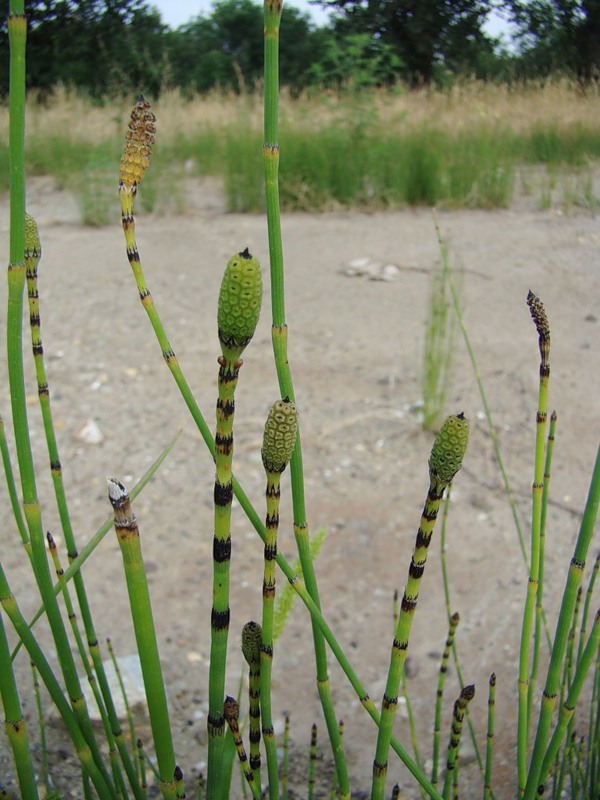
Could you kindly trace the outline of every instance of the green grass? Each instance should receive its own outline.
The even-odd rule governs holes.
[[[391,124],[375,109],[370,124],[365,124],[365,109],[349,102],[322,122],[298,111],[284,118],[281,125],[281,203],[284,210],[314,211],[343,207],[390,209],[421,205],[451,208],[506,208],[521,185],[516,179],[519,169],[539,166],[542,170],[538,180],[541,207],[548,207],[553,201],[566,206],[596,207],[592,190],[581,180],[565,180],[563,193],[552,195],[547,183],[584,170],[600,156],[600,130],[586,122],[567,127],[542,122],[518,133],[511,126],[435,127],[430,123],[408,127],[398,118]],[[238,112],[237,119],[206,123],[195,131],[176,131],[156,151],[142,206],[145,211],[182,211],[187,200],[179,176],[215,176],[223,179],[227,209],[238,212],[256,212],[265,210],[262,164],[252,157],[260,146],[260,130]],[[53,175],[59,188],[70,188],[77,196],[85,224],[102,225],[109,221],[107,199],[114,193],[114,165],[118,160],[121,142],[112,132],[98,142],[66,131],[46,136],[40,131],[29,136],[26,143],[27,174]],[[0,144],[0,189],[8,188],[8,148]]]

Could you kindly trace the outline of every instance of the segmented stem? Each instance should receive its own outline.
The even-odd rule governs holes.
[[[446,772],[443,793],[444,800],[449,800],[451,795],[452,788],[455,777],[462,734],[462,729],[464,717],[468,704],[473,698],[475,693],[475,689],[474,685],[469,685],[462,689],[459,697],[456,701],[454,707],[450,739],[448,748]]]
[[[281,800],[288,800],[289,761],[289,750],[290,728],[290,717],[286,713],[284,721],[283,746],[282,771],[280,786],[281,790]]]
[[[388,755],[398,700],[398,690],[408,648],[410,632],[417,604],[421,580],[424,572],[429,546],[445,489],[449,486],[462,464],[468,442],[469,424],[462,413],[447,418],[435,439],[429,460],[430,483],[416,539],[393,642],[387,680],[382,701],[381,717],[373,765],[372,800],[384,800],[388,764]]]
[[[317,753],[317,747],[318,733],[317,726],[314,722],[311,727],[311,736],[310,745],[308,785],[308,800],[313,800],[314,796]]]
[[[213,568],[213,604],[211,614],[211,640],[209,682],[209,704],[208,721],[209,751],[207,781],[207,800],[214,800],[222,763],[224,728],[223,703],[226,672],[227,645],[230,615],[229,604],[229,578],[231,551],[230,523],[232,498],[231,468],[233,456],[233,442],[234,394],[237,383],[241,362],[232,363],[220,356],[219,363],[217,414],[217,430],[215,440],[215,466]]]
[[[269,780],[269,796],[274,800],[279,797],[277,755],[271,709],[271,677],[273,654],[273,638],[275,586],[275,561],[277,554],[277,537],[279,521],[280,489],[281,475],[285,469],[294,449],[297,435],[297,414],[295,405],[286,398],[273,404],[269,412],[265,426],[261,455],[267,479],[266,496],[266,537],[264,545],[264,570],[263,587],[262,636],[260,656],[260,694],[262,733],[266,749]]]
[[[600,446],[597,453],[583,516],[563,595],[546,679],[534,745],[524,794],[525,800],[533,800],[539,785],[539,778],[553,714],[556,704],[560,678],[561,666],[563,662],[578,589],[581,582],[600,502]]]
[[[38,283],[38,268],[42,253],[37,224],[28,213],[25,218],[25,261],[32,349],[38,388],[38,394],[44,427],[54,490],[69,562],[73,563],[79,555],[71,522],[58,447],[53,420],[49,388],[44,359],[44,350],[41,335],[41,322]],[[122,735],[100,652],[94,624],[82,574],[76,569],[73,579],[89,650],[98,680],[91,683],[95,696],[99,685],[102,697],[96,697],[106,729],[112,759],[115,743],[118,748],[135,796],[141,800],[141,794],[136,784],[134,768]],[[78,628],[72,624],[83,664],[89,665]],[[64,573],[60,566],[59,582],[62,587],[63,595],[68,598]],[[69,619],[74,620],[74,611],[69,611]]]
[[[0,604],[11,622],[43,681],[68,731],[83,769],[90,777],[100,797],[116,800],[117,795],[109,780],[98,753],[94,751],[87,740],[87,732],[81,722],[81,717],[66,698],[39,644],[35,638],[22,613],[10,587],[3,568],[0,563]]]
[[[20,790],[22,797],[37,800],[38,794],[35,771],[27,729],[26,721],[23,715],[16,681],[10,657],[10,652],[2,615],[0,615],[0,698],[4,712],[4,727],[7,739],[13,754]],[[47,779],[47,752],[44,746],[42,752],[42,774]],[[36,701],[39,697],[39,687],[36,696]],[[40,723],[42,718],[40,713]]]
[[[576,705],[582,688],[589,671],[594,661],[598,656],[600,644],[600,609],[596,614],[588,640],[584,648],[569,688],[568,694],[561,707],[557,724],[543,760],[539,778],[539,784],[543,785],[551,769],[568,726],[573,717]]]
[[[228,695],[225,699],[224,706],[224,716],[226,721],[230,728],[236,750],[244,776],[252,792],[253,797],[260,800],[261,795],[259,787],[256,784],[253,771],[249,766],[247,756],[239,727],[239,706],[235,698]]]
[[[122,555],[136,641],[139,654],[160,778],[160,788],[165,800],[173,800],[177,797],[174,776],[176,766],[170,726],[170,721],[150,598],[146,572],[142,556],[139,530],[128,492],[123,484],[114,478],[108,478],[109,499],[114,511],[114,525]]]
[[[550,331],[547,317],[543,304],[530,290],[527,297],[527,302],[538,334],[540,355],[538,407],[536,418],[536,430],[534,475],[532,489],[532,504],[530,569],[522,623],[519,665],[518,698],[518,733],[517,756],[520,793],[523,792],[527,776],[527,755],[530,725],[531,708],[529,686],[531,637],[536,599],[539,585],[540,557],[540,543],[542,512],[542,500],[544,480],[544,466],[547,408],[547,397],[550,372],[549,356],[550,348]]]
[[[249,668],[249,734],[250,748],[249,761],[250,767],[253,772],[256,785],[261,792],[261,764],[260,745],[261,737],[260,714],[260,671],[262,631],[261,627],[257,622],[251,621],[244,625],[242,633],[242,651]]]
[[[278,176],[279,171],[278,106],[279,78],[279,33],[282,10],[282,0],[264,0],[265,29],[264,34],[265,53],[264,118],[264,132],[263,153],[270,262],[272,318],[272,342],[279,385],[282,397],[289,397],[293,403],[295,396],[287,352],[287,326],[285,316],[284,265],[281,229]],[[313,617],[312,624],[318,690],[335,763],[341,800],[349,800],[350,791],[346,760],[340,739],[329,679],[325,643],[321,632]],[[309,546],[310,539],[305,507],[301,442],[299,436],[291,465],[291,476],[294,517],[294,531],[306,587],[310,597],[320,611],[319,593]]]
[[[486,755],[484,781],[484,791],[483,800],[489,800],[492,796],[492,779],[493,757],[495,718],[495,705],[496,677],[495,673],[492,673],[489,680],[488,707],[488,715],[486,745]]]
[[[438,782],[438,770],[440,745],[441,727],[442,704],[445,682],[448,666],[450,652],[452,648],[456,631],[460,620],[459,613],[454,613],[450,619],[449,628],[440,666],[436,696],[433,739],[432,772],[431,783],[436,786]]]
[[[544,612],[543,607],[544,579],[546,524],[546,519],[548,506],[552,459],[554,446],[557,420],[557,415],[554,410],[551,415],[546,447],[546,459],[544,469],[543,487],[541,507],[539,550],[539,576],[535,608],[535,629],[534,633],[532,663],[529,681],[528,694],[528,706],[531,710],[536,685],[539,665],[539,657],[542,638]]]
[[[447,484],[432,477],[411,561],[408,579],[403,596],[393,644],[387,682],[382,701],[381,718],[373,767],[372,798],[383,800],[385,793],[385,784],[387,773],[389,744],[398,702],[398,688],[407,653],[410,630],[416,609],[420,584],[426,562],[428,549],[439,509]]]

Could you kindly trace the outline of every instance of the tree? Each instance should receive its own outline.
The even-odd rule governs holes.
[[[517,39],[520,43],[520,50],[524,65],[529,72],[542,77],[557,71],[567,72],[575,75],[584,83],[600,77],[600,0],[532,0],[525,2],[518,0],[509,0],[508,5],[513,20],[517,26]]]
[[[150,94],[157,94],[161,86],[166,44],[164,34],[166,30],[159,13],[144,0],[33,0],[26,4],[28,26],[27,86],[45,92],[50,91],[58,83],[87,91],[97,97],[109,91],[144,91]],[[2,90],[7,91],[6,65],[8,58],[8,43],[4,24],[0,41]],[[8,0],[2,0],[0,11],[8,12]]]
[[[216,86],[238,90],[241,82],[251,87],[262,79],[263,67],[264,18],[262,6],[252,0],[219,0],[208,16],[201,15],[169,35],[169,57],[173,82],[187,91],[206,91]],[[310,65],[318,49],[314,47],[313,37],[315,32],[308,16],[290,6],[285,12],[281,23],[286,33],[281,38],[280,66],[282,83],[301,90],[307,83]]]
[[[431,83],[439,66],[449,66],[445,63],[450,53],[454,63],[462,62],[467,69],[478,47],[493,47],[493,40],[484,33],[483,26],[493,5],[492,0],[385,0],[320,0],[322,6],[338,10],[333,22],[337,31],[344,35],[350,33],[367,33],[375,40],[390,46],[401,63],[405,65],[405,77],[414,85]]]

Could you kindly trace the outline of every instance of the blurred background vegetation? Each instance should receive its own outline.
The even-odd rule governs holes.
[[[413,87],[433,86],[446,87],[458,78],[512,82],[566,76],[586,86],[595,85],[600,74],[600,0],[489,0],[319,0],[315,4],[333,12],[326,26],[317,26],[308,15],[292,7],[286,8],[281,46],[281,79],[292,95],[313,88],[389,86],[400,83]],[[26,3],[30,26],[28,41],[27,84],[43,100],[59,85],[82,92],[95,99],[138,91],[155,98],[163,91],[177,89],[187,96],[217,89],[238,92],[251,91],[262,78],[262,5],[252,0],[216,0],[210,11],[173,30],[163,23],[159,11],[147,0],[34,0]],[[8,87],[8,44],[6,26],[8,0],[1,0],[0,57],[0,93],[6,95]],[[513,40],[509,43],[491,35],[486,23],[493,12],[512,23]]]

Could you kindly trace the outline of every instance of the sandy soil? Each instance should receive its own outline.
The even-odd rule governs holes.
[[[330,530],[317,564],[323,611],[365,685],[379,704],[387,671],[392,634],[392,595],[403,587],[428,480],[427,461],[433,437],[421,429],[419,414],[421,360],[428,288],[440,256],[429,210],[397,213],[338,212],[284,217],[290,359],[301,417],[310,528]],[[204,764],[212,568],[212,464],[170,376],[139,300],[126,258],[119,222],[100,230],[81,228],[72,199],[40,181],[29,196],[41,229],[44,253],[40,268],[43,340],[66,484],[80,549],[110,513],[104,476],[113,474],[132,486],[179,428],[184,431],[170,458],[136,503],[173,716],[178,757],[192,792],[195,771]],[[530,287],[544,300],[552,326],[550,405],[559,415],[548,522],[547,613],[552,628],[600,435],[600,227],[590,212],[535,211],[522,200],[510,210],[441,212],[439,217],[454,269],[463,275],[465,316],[524,529],[528,526],[538,379],[537,338],[524,300]],[[456,479],[446,547],[453,608],[462,615],[457,640],[465,682],[477,685],[471,712],[480,746],[484,746],[488,677],[495,670],[497,681],[496,797],[514,797],[516,668],[526,573],[473,374],[462,340],[457,340],[455,369],[446,412],[464,411],[473,425],[465,466]],[[209,187],[196,193],[201,205],[182,217],[140,217],[138,243],[147,279],[181,364],[212,428],[216,393],[216,296],[227,257],[247,246],[267,265],[267,238],[264,217],[223,214]],[[279,727],[285,711],[291,713],[291,755],[296,789],[305,794],[311,722],[318,721],[323,754],[327,752],[314,674],[309,615],[298,605],[274,652],[274,707]],[[264,482],[259,452],[266,410],[278,395],[270,344],[268,302],[254,340],[246,352],[237,395],[235,472],[262,515]],[[423,760],[429,758],[436,681],[446,628],[437,531],[431,550],[411,639],[409,688]],[[237,693],[242,664],[238,643],[242,624],[261,615],[262,544],[236,506],[234,510],[229,693]],[[119,655],[132,653],[132,636],[117,540],[111,530],[84,569],[100,638],[110,636]],[[347,752],[355,795],[369,791],[375,728],[332,658],[330,677],[338,714],[344,721]],[[2,562],[27,615],[39,604],[14,529],[6,523],[0,532]],[[34,447],[42,473],[39,490],[46,507],[44,523],[60,540],[33,380],[28,387]],[[68,745],[55,724],[50,731],[50,756],[65,790],[74,766]],[[294,561],[288,474],[283,479],[280,550]],[[346,273],[357,258],[395,267],[388,282]],[[391,760],[388,786],[398,781],[406,798],[419,795],[402,764]],[[476,766],[467,764],[462,773],[464,799],[482,796]],[[458,679],[448,677],[443,729],[445,743]],[[97,444],[82,442],[81,428],[92,419],[103,436]],[[20,660],[27,714],[35,725],[25,659]],[[0,769],[6,783],[14,780],[6,745],[0,742]],[[328,787],[330,757],[318,760],[319,786]],[[403,707],[396,722],[399,738],[411,748]],[[3,362],[1,411],[9,423],[9,398]],[[6,201],[2,202],[1,231],[7,233]],[[466,745],[466,762],[473,762],[473,747]]]

